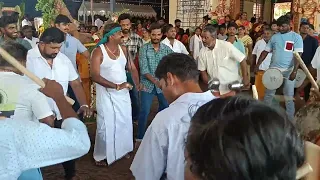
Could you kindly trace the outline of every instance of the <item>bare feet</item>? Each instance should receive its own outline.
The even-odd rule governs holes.
[[[107,166],[107,164],[105,160],[101,160],[103,161],[95,161],[95,165],[98,166]]]

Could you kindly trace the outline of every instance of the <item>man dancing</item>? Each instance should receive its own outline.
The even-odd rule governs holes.
[[[139,80],[138,73],[134,64],[133,61],[127,60],[127,51],[125,47],[120,46],[123,36],[120,25],[115,23],[106,25],[104,38],[98,43],[98,47],[93,51],[91,59],[91,75],[92,79],[96,84],[96,105],[98,114],[97,121],[97,127],[94,151],[93,155],[97,165],[104,166],[106,165],[105,159],[109,165],[119,159],[126,155],[133,150],[133,132],[132,121],[131,104],[129,90],[133,86],[127,82],[126,73],[126,67],[132,74],[136,87],[139,87]]]
[[[26,67],[37,76],[42,79],[45,78],[55,80],[61,84],[66,95],[68,89],[68,85],[70,85],[75,93],[76,96],[81,105],[78,111],[79,114],[83,113],[84,116],[87,117],[91,116],[91,112],[87,104],[86,99],[81,82],[77,73],[68,57],[60,52],[60,49],[65,38],[65,36],[63,32],[57,28],[47,28],[43,33],[40,38],[40,42],[36,47],[29,51],[28,51]],[[74,160],[69,162],[63,163],[65,170],[67,179],[72,179],[75,175],[75,164]],[[52,99],[48,99],[50,105],[52,109],[56,114],[57,120],[61,120],[62,118],[57,107],[55,103]],[[54,126],[60,128],[62,121],[56,121]]]

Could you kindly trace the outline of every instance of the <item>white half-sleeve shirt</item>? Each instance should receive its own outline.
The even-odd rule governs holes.
[[[256,61],[257,64],[259,58],[261,54],[265,49],[267,45],[266,41],[263,39],[260,40],[256,43],[252,52],[252,54],[256,55],[257,56]],[[267,56],[264,61],[263,61],[259,67],[259,70],[267,71],[265,70],[269,69],[269,67],[271,62],[272,52],[269,52]]]
[[[173,45],[173,47],[171,44],[168,38],[166,38],[161,42],[171,48],[175,53],[182,53],[188,55],[189,53],[186,48],[184,44],[178,40],[175,39]]]
[[[314,56],[311,62],[312,67],[315,69],[317,69],[317,81],[319,81],[320,79],[320,47],[318,47]]]
[[[198,71],[207,71],[209,78],[209,83],[213,79],[218,79],[220,83],[219,90],[221,95],[228,93],[230,90],[227,85],[235,81],[240,81],[241,77],[239,73],[239,64],[244,60],[246,56],[236,48],[229,42],[216,39],[216,43],[214,49],[210,50],[209,48],[205,47],[201,49],[198,59]]]
[[[41,123],[37,123],[22,119],[23,120],[13,119],[0,119],[0,177],[1,180],[15,180],[20,176],[22,172],[30,169],[44,167],[64,162],[78,158],[88,153],[91,145],[86,126],[79,120],[74,118],[68,118],[63,121],[61,129],[56,128],[52,128],[45,124]]]
[[[41,79],[46,78],[48,79],[57,81],[63,87],[64,95],[68,94],[67,93],[68,87],[69,82],[76,80],[79,77],[76,71],[71,62],[67,56],[60,52],[57,55],[53,60],[53,64],[51,69],[50,65],[47,62],[45,58],[43,58],[39,50],[39,49],[37,45],[36,47],[28,51],[27,57],[27,61],[26,65],[27,69],[33,73],[38,77]],[[56,113],[57,119],[62,119],[62,118],[54,100],[48,97],[48,101],[50,106],[55,113]]]
[[[215,98],[210,91],[202,93],[185,93],[172,103],[171,103],[169,107],[158,113],[148,128],[140,146],[130,168],[136,180],[159,180],[165,173],[165,179],[170,180],[184,180],[184,147],[192,116],[196,112],[199,107]]]
[[[39,122],[39,120],[47,117],[53,115],[53,113],[48,103],[46,96],[39,91],[40,86],[39,86],[25,76],[22,76],[12,72],[0,72],[0,92],[3,98],[4,103],[0,105],[0,111],[4,111],[7,112],[11,111],[13,115],[12,118],[17,119],[27,119],[35,122]],[[11,117],[10,115],[6,117]]]

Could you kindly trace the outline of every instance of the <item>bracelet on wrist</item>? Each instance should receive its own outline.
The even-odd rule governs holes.
[[[81,104],[80,108],[85,107],[89,108],[90,107],[86,104],[82,105]]]

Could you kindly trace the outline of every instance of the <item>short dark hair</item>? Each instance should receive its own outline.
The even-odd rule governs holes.
[[[152,23],[149,28],[149,32],[151,32],[153,30],[158,29],[162,30],[161,25],[158,23]]]
[[[242,26],[238,26],[238,30],[240,28],[245,30],[245,27],[241,25]]]
[[[313,24],[309,24],[309,27],[313,30],[315,30],[315,28]]]
[[[21,62],[25,62],[26,60],[28,50],[22,45],[16,42],[12,41],[5,41],[1,43],[0,46],[2,48],[6,51],[12,56],[16,59]],[[5,67],[14,67],[9,63],[8,63],[0,54],[0,66]]]
[[[109,23],[111,24],[107,24],[104,28],[104,34],[106,34],[112,30],[113,29],[117,27],[122,27],[117,23]]]
[[[157,21],[163,20],[164,21],[166,20],[162,17],[159,17]]]
[[[94,29],[98,30],[98,27],[97,26],[93,26],[90,28],[96,28]]]
[[[277,22],[277,20],[273,20],[275,21],[272,21],[271,25],[274,24],[278,25]]]
[[[118,21],[119,23],[123,20],[127,19],[131,21],[131,17],[130,14],[124,13],[122,14],[118,17]]]
[[[59,14],[56,18],[54,23],[56,24],[65,23],[71,23],[70,19],[66,16],[61,14]]]
[[[203,28],[203,32],[209,32],[214,38],[217,34],[217,28],[213,25],[209,24],[207,25]]]
[[[0,27],[4,28],[10,24],[17,24],[18,21],[17,17],[13,16],[2,16],[0,19]]]
[[[155,72],[155,76],[159,79],[167,79],[167,73],[169,72],[176,76],[182,81],[192,80],[198,82],[199,78],[199,72],[197,68],[197,66],[194,59],[190,56],[180,53],[171,53],[170,55],[164,56],[157,67],[156,71]]]
[[[32,26],[26,25],[22,27],[21,31],[26,31],[24,30],[32,29]]]
[[[265,31],[271,31],[273,30],[269,27],[268,27],[263,30]]]
[[[40,38],[40,42],[47,44],[52,43],[60,43],[64,42],[65,38],[65,35],[60,29],[53,27],[46,29],[42,34]]]
[[[223,28],[226,29],[226,25],[224,23],[220,25],[219,24],[219,29]]]
[[[181,20],[179,19],[177,19],[173,22],[175,23],[179,23],[180,22],[181,24]]]
[[[230,28],[233,27],[236,29],[238,29],[238,25],[234,22],[230,22],[227,27],[228,30]]]
[[[197,27],[196,26],[195,31],[198,30],[203,30],[199,27]]]
[[[301,22],[300,24],[300,28],[305,25],[310,27],[310,24],[307,22]]]
[[[286,15],[282,16],[277,19],[277,25],[280,26],[284,24],[290,25],[290,21],[291,19]]]
[[[186,148],[191,165],[190,168],[191,172],[203,179],[229,179],[238,180],[243,179],[254,180],[281,179],[294,180],[296,177],[296,171],[304,162],[304,149],[303,142],[293,124],[287,117],[285,113],[263,103],[249,98],[233,96],[235,97],[221,98],[212,100],[198,109],[192,119],[187,139]]]
[[[173,28],[175,27],[171,24],[169,24],[164,27],[165,28],[164,31],[166,33],[172,28]]]

